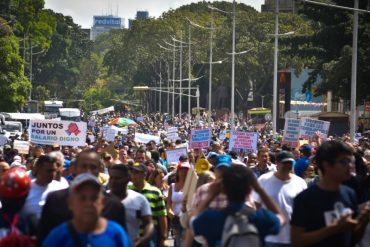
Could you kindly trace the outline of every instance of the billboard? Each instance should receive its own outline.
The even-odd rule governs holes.
[[[110,26],[121,27],[121,18],[117,17],[109,16],[94,16],[93,19],[93,26]]]

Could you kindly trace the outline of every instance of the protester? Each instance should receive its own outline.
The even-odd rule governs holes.
[[[33,235],[36,235],[39,221],[41,216],[42,208],[45,203],[48,194],[54,191],[65,189],[67,187],[62,183],[55,180],[58,168],[57,164],[57,160],[48,155],[41,155],[38,159],[35,165],[34,172],[36,179],[32,180],[31,187],[24,205],[22,212],[31,224],[29,225]]]
[[[276,166],[269,161],[269,151],[266,149],[260,149],[257,154],[258,158],[258,162],[256,166],[252,167],[252,170],[254,174],[256,177],[257,178],[264,174],[272,171],[276,171]]]
[[[257,179],[260,185],[279,207],[282,211],[286,219],[290,220],[292,212],[293,201],[297,194],[298,194],[307,188],[305,181],[292,173],[294,158],[293,154],[283,150],[276,158],[277,164],[276,163],[277,170],[276,172],[272,172],[262,175]],[[290,247],[290,224],[286,223],[281,229],[278,235],[270,235],[265,238],[265,247]],[[262,200],[257,193],[253,193],[253,198],[259,208],[262,204]]]
[[[72,211],[68,207],[67,203],[70,190],[65,188],[64,190],[56,191],[48,195],[42,211],[38,232],[38,240],[40,244],[52,229],[62,223],[71,219],[72,217]],[[90,172],[92,174],[97,177],[99,173],[100,162],[100,156],[95,152],[90,150],[86,150],[79,153],[76,158],[76,176],[82,173]],[[123,227],[125,228],[125,212],[124,207],[120,201],[114,196],[107,194],[104,199],[105,201],[102,216],[115,221]]]
[[[150,241],[151,245],[163,247],[163,246],[167,246],[168,229],[167,224],[167,214],[164,200],[162,194],[159,189],[151,185],[145,181],[147,171],[147,167],[143,164],[139,163],[135,163],[130,166],[130,173],[132,184],[129,188],[141,194],[146,197],[149,202],[150,207],[152,211],[153,222],[155,227],[155,230],[152,238]]]
[[[275,234],[279,232],[280,225],[285,222],[285,218],[283,214],[277,206],[273,202],[256,180],[252,172],[245,167],[241,166],[233,166],[223,172],[222,179],[215,182],[209,187],[209,192],[206,198],[194,213],[195,217],[191,221],[191,226],[195,236],[202,236],[206,238],[208,247],[220,246],[222,233],[225,222],[228,215],[232,215],[245,207],[245,198],[250,194],[253,189],[259,194],[262,200],[271,211],[260,209],[247,215],[249,219],[257,228],[262,242],[265,236],[269,234]],[[228,205],[226,209],[221,211],[213,209],[207,209],[211,201],[221,192],[222,187],[227,197]]]
[[[180,218],[179,218],[182,208],[184,198],[183,193],[185,182],[189,169],[191,168],[189,162],[183,161],[185,162],[180,162],[178,166],[177,165],[176,181],[170,185],[167,201],[167,213],[170,219],[171,225],[172,230],[173,228],[174,234],[174,240],[175,242],[174,247],[180,247],[183,237],[183,231],[182,227],[180,223]]]
[[[23,207],[29,192],[31,186],[31,182],[30,178],[26,175],[25,170],[21,168],[16,167],[10,169],[4,173],[0,180],[0,200],[1,204],[0,213],[0,246],[10,246],[5,244],[15,240],[11,240],[11,233],[17,232],[18,235],[25,235],[30,234],[27,219],[21,216],[20,212]]]
[[[145,197],[141,194],[127,188],[130,179],[129,170],[128,166],[121,164],[112,166],[109,170],[109,177],[110,175],[109,184],[110,192],[114,195],[118,197],[122,202],[125,207],[127,231],[133,246],[146,246],[152,236],[154,230],[154,226],[152,222],[152,213],[150,208],[149,203]],[[143,231],[140,234],[140,224],[141,222],[141,227]]]
[[[68,201],[68,207],[71,211],[73,216],[71,220],[64,223],[54,228],[43,242],[42,247],[56,246],[54,247],[95,246],[129,247],[132,246],[126,232],[120,225],[113,221],[108,220],[101,216],[104,206],[104,194],[102,188],[102,186],[96,176],[95,176],[90,173],[80,173],[73,181],[69,190]]]
[[[356,201],[356,196],[353,190],[341,184],[350,178],[350,172],[354,162],[354,158],[352,150],[345,144],[339,141],[326,141],[317,150],[315,158],[318,168],[322,174],[319,182],[301,193],[295,198],[294,202],[291,226],[292,246],[352,246],[359,241],[362,237],[363,232],[370,219],[370,209],[368,206],[361,212],[359,212]]]

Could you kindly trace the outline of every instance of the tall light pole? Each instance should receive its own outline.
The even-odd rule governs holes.
[[[191,98],[190,94],[191,80],[191,26],[189,23],[188,32],[188,37],[189,35],[188,42],[188,79],[189,77],[188,86],[188,117],[192,116],[191,115]]]
[[[278,107],[277,92],[277,86],[278,56],[278,40],[279,28],[278,24],[279,18],[278,20],[279,10],[279,0],[276,0],[275,5],[276,3],[275,23],[275,33],[274,58],[274,66],[273,85],[273,117],[272,121],[273,129],[273,134],[274,138],[276,136],[277,126],[277,111]]]
[[[351,110],[350,123],[350,138],[351,142],[354,142],[355,138],[356,124],[356,117],[357,113],[356,108],[356,100],[357,96],[356,92],[357,84],[357,54],[358,32],[358,11],[354,9],[353,25],[353,35],[352,54],[352,58],[351,79],[351,102],[350,106]],[[354,3],[354,8],[358,9],[359,5],[359,1],[355,0]]]
[[[160,59],[160,72],[159,77],[160,75],[160,80],[159,84],[160,84],[159,101],[159,111],[161,114],[162,110],[162,105],[161,103],[162,99],[161,95],[162,97],[162,89],[161,91],[162,83],[162,71],[161,73],[162,69],[162,62]]]
[[[235,100],[235,28],[236,8],[236,4],[235,0],[233,0],[233,13],[232,11],[233,18],[233,22],[232,41],[232,66],[231,85],[231,130],[234,130],[235,128],[234,112],[235,112],[234,108]]]
[[[175,47],[175,41],[173,41],[173,75],[172,90],[173,94],[172,92],[172,116],[174,119],[175,115],[175,83],[174,85],[175,81],[175,60],[176,56],[175,49],[176,45]]]
[[[210,47],[209,66],[209,97],[208,102],[209,100],[208,107],[208,125],[210,128],[211,124],[212,106],[212,73],[213,47],[213,18],[211,22],[210,42]]]
[[[182,92],[182,63],[183,47],[183,43],[184,42],[180,42],[180,63],[179,67],[180,73],[180,77],[179,80],[180,78],[179,89],[181,94]],[[182,96],[180,93],[179,97],[179,117],[181,117],[182,109],[181,110],[182,106]],[[182,41],[182,30],[180,33],[180,40]]]
[[[224,61],[219,61],[213,62],[213,31],[215,30],[213,20],[212,18],[211,23],[211,27],[205,27],[198,24],[194,23],[188,19],[191,25],[203,29],[210,30],[210,45],[209,49],[210,53],[209,60],[209,97],[208,102],[209,100],[208,109],[209,114],[208,119],[208,123],[210,127],[211,118],[212,104],[212,65],[216,63],[220,64]]]

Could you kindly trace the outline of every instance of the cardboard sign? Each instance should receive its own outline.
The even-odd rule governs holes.
[[[200,149],[209,147],[209,145],[211,137],[211,129],[193,129],[191,130],[190,141],[190,148],[194,149],[196,148]]]
[[[321,139],[326,140],[328,136],[329,126],[330,128],[330,122],[319,120],[308,118],[303,118],[301,119],[300,128],[300,138],[308,139],[312,138],[315,134],[317,131],[321,132]]]
[[[113,143],[112,143],[101,151],[109,153],[112,157],[113,159],[117,159],[118,155],[118,151],[115,148]]]
[[[114,106],[110,106],[112,107],[109,107],[93,111],[89,112],[93,115],[97,114],[100,115],[104,114],[114,111]]]
[[[192,207],[193,199],[193,198],[196,191],[196,186],[198,181],[198,177],[194,169],[189,169],[189,170],[186,177],[185,183],[183,189],[183,196],[185,200],[186,198],[187,204],[187,208],[189,212]]]
[[[167,131],[167,138],[171,140],[172,141],[176,141],[178,138],[179,140],[178,135],[177,133],[178,129],[177,127],[170,127],[172,128],[168,128]]]
[[[87,122],[58,121],[52,120],[30,120],[29,130],[28,128],[29,134],[30,142],[36,144],[51,145],[56,144],[64,146],[84,146],[86,143],[86,138]]]
[[[15,140],[13,144],[13,148],[19,150],[17,151],[21,154],[28,154],[30,149],[30,143],[27,141],[23,141]]]
[[[158,136],[146,134],[140,133],[135,133],[135,136],[134,141],[138,143],[142,143],[147,144],[148,142],[153,140],[157,144],[161,143],[160,142],[160,137]]]
[[[282,144],[286,144],[290,146],[291,147],[296,147],[299,145],[300,125],[300,120],[298,119],[294,119],[287,118],[285,121],[284,134]]]
[[[171,150],[167,150],[166,153],[166,159],[168,164],[174,162],[178,163],[181,155],[187,155],[187,148],[182,147],[184,148],[179,148]]]
[[[238,152],[256,152],[257,150],[257,146],[258,134],[254,132],[253,132],[232,131],[231,130],[230,139],[229,150],[232,150]]]

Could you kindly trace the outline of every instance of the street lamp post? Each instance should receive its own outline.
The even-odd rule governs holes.
[[[351,142],[354,142],[355,138],[356,124],[356,100],[357,96],[356,92],[357,84],[357,59],[358,27],[358,11],[354,9],[353,27],[353,35],[352,54],[352,58],[351,79],[351,102],[350,106],[351,110],[350,133],[350,138]],[[359,5],[359,1],[355,0],[354,3],[354,8],[358,9]]]
[[[182,61],[183,49],[182,34],[182,30],[180,33],[180,41],[181,39],[180,46],[180,61],[179,70],[180,70],[179,74],[180,78],[178,79],[180,79],[179,88],[181,94],[182,92]],[[179,97],[179,117],[181,117],[182,107],[182,96],[180,93]]]
[[[191,79],[191,25],[189,24],[188,30],[189,34],[188,45],[188,79],[189,77],[188,86],[188,95],[189,93],[188,100],[188,117],[192,116],[191,115],[191,99],[190,95]]]
[[[278,39],[279,29],[278,24],[279,18],[278,20],[279,8],[279,0],[276,0],[276,4],[275,23],[275,33],[274,58],[274,66],[273,85],[273,119],[272,123],[273,127],[273,134],[274,138],[276,136],[277,126],[277,106],[278,102],[277,97],[277,83],[278,57]]]
[[[233,17],[233,21],[232,40],[232,67],[231,86],[231,130],[234,130],[235,128],[234,112],[235,112],[234,108],[235,100],[235,24],[236,12],[235,7],[236,9],[236,4],[235,0],[233,0],[233,11],[232,13]]]

